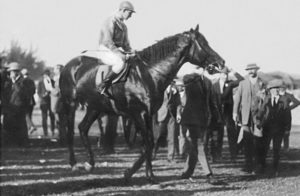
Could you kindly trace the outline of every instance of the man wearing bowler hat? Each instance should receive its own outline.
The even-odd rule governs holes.
[[[257,157],[258,152],[258,148],[262,145],[261,139],[262,135],[255,135],[254,130],[257,125],[256,119],[257,111],[257,101],[259,93],[263,90],[264,86],[265,86],[262,80],[259,78],[257,73],[259,68],[255,63],[246,65],[246,70],[248,74],[243,81],[240,82],[236,93],[234,99],[233,118],[236,123],[241,125],[240,135],[241,135],[244,141],[245,163],[244,171],[250,173],[254,172],[255,166],[255,162],[258,163],[260,162],[258,156]],[[254,161],[254,157],[256,158]]]

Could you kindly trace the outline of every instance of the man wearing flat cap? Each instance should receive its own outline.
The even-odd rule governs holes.
[[[284,100],[284,99],[279,93],[279,89],[283,84],[282,80],[274,79],[269,82],[267,86],[269,93],[264,101],[263,107],[260,108],[257,117],[258,122],[259,126],[263,128],[263,142],[264,146],[262,156],[262,169],[264,170],[266,166],[266,158],[267,154],[270,144],[271,140],[273,140],[273,175],[278,176],[279,163],[281,144],[284,134],[285,128],[289,122],[288,117],[288,106]]]
[[[258,73],[259,67],[255,64],[248,64],[245,69],[248,73],[244,80],[240,82],[238,88],[234,97],[233,118],[237,124],[241,125],[240,135],[243,139],[244,148],[245,156],[245,165],[243,169],[245,172],[252,173],[254,170],[257,163],[257,166],[259,162],[258,149],[255,147],[259,147],[261,145],[261,135],[255,135],[253,130],[257,127],[256,121],[257,109],[257,101],[259,97],[260,92],[262,92],[264,88],[264,84],[262,80],[258,76],[257,71]],[[254,157],[256,158],[254,161]]]
[[[225,67],[219,71],[219,78],[213,83],[212,90],[212,96],[216,99],[217,107],[218,111],[213,111],[212,122],[210,127],[212,140],[212,153],[213,161],[219,160],[222,156],[223,139],[224,135],[224,131],[226,128],[228,139],[231,159],[233,162],[236,156],[236,151],[237,131],[235,128],[235,124],[232,117],[233,109],[233,89],[238,86],[240,82],[244,79],[238,72],[232,71],[233,75],[235,76],[236,80],[229,80],[228,75],[231,71],[226,67]],[[219,119],[214,119],[219,116],[222,117]],[[216,112],[220,114],[221,115],[217,115]]]
[[[5,94],[7,97],[6,109],[4,112],[3,126],[4,132],[5,137],[3,142],[9,144],[7,145],[12,145],[23,146],[27,145],[28,139],[27,127],[26,120],[25,115],[26,117],[26,109],[28,106],[28,102],[29,98],[28,91],[24,83],[24,79],[21,74],[21,67],[17,62],[13,62],[8,65],[8,70],[9,74],[11,83],[10,88],[5,89]]]

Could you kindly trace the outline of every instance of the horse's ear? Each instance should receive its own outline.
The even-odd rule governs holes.
[[[192,27],[190,30],[190,32],[192,32],[193,34],[194,31]]]
[[[195,30],[197,33],[199,30],[199,24],[197,24]]]

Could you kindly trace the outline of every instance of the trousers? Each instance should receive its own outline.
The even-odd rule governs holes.
[[[124,69],[125,63],[125,59],[122,55],[115,52],[114,52],[105,46],[104,45],[100,45],[99,48],[98,57],[104,64],[111,65],[112,67],[112,71],[115,73],[119,73]]]

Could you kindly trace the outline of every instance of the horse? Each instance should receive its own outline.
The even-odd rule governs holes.
[[[151,183],[157,182],[153,173],[152,166],[152,152],[154,145],[152,127],[152,116],[161,106],[165,89],[172,81],[183,64],[188,62],[204,68],[210,65],[220,68],[224,67],[225,62],[221,56],[210,47],[207,40],[199,31],[199,24],[195,29],[191,28],[190,30],[167,37],[148,47],[138,52],[126,62],[130,65],[126,81],[113,84],[110,89],[113,100],[97,93],[95,82],[96,73],[99,67],[98,59],[84,56],[79,56],[72,59],[65,65],[60,77],[60,82],[61,94],[65,104],[65,109],[68,113],[68,127],[67,132],[69,153],[69,162],[73,170],[76,169],[76,163],[73,146],[74,128],[74,119],[76,102],[87,102],[87,109],[84,117],[78,126],[82,142],[88,153],[88,164],[86,161],[85,168],[88,172],[94,168],[94,157],[89,140],[88,135],[89,128],[101,113],[123,115],[133,120],[138,131],[140,131],[143,141],[143,148],[140,155],[131,168],[125,170],[124,177],[126,183],[145,161],[145,167],[146,179]]]

